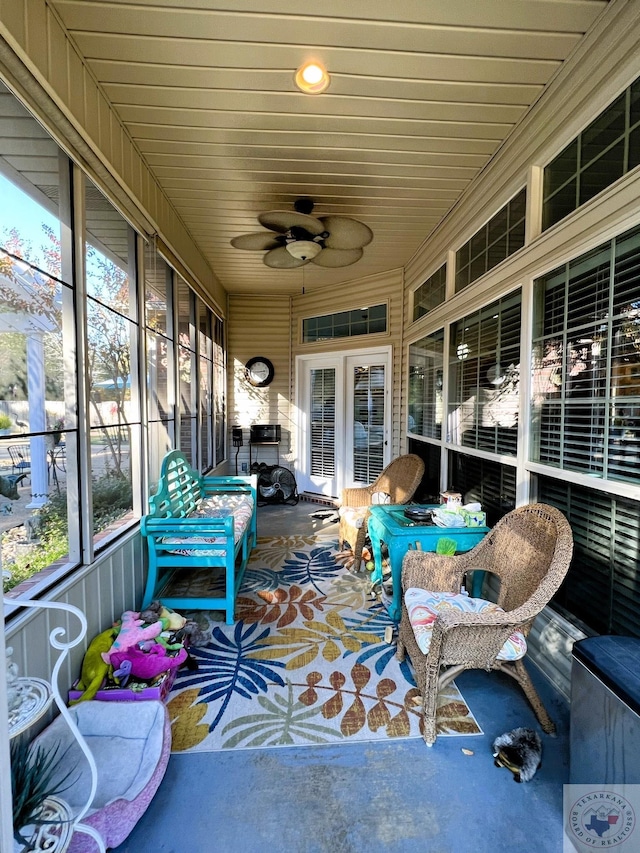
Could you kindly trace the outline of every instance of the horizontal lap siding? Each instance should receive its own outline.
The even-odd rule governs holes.
[[[242,426],[244,444],[238,454],[238,473],[242,473],[242,462],[249,463],[249,424],[281,424],[280,463],[292,468],[296,424],[292,413],[291,398],[290,300],[288,296],[244,294],[229,296],[228,347],[228,379],[229,399],[228,412],[229,438],[228,465],[230,473],[235,473],[236,448],[232,446],[231,427]],[[255,388],[246,381],[244,369],[246,362],[254,356],[264,356],[272,362],[274,367],[274,380],[264,388]],[[253,458],[268,464],[275,464],[278,457],[275,447],[253,448]]]
[[[146,560],[141,537],[137,529],[97,559],[90,569],[80,570],[48,595],[47,601],[58,601],[78,607],[84,614],[88,622],[87,635],[71,652],[60,673],[60,686],[63,698],[74,680],[78,678],[85,650],[93,637],[107,628],[135,603],[140,604],[144,585]],[[13,659],[18,665],[20,675],[42,678],[50,682],[52,669],[59,653],[49,645],[50,630],[60,625],[67,631],[60,639],[65,642],[79,635],[79,621],[75,616],[60,610],[28,608],[11,620],[6,629],[6,644],[13,647]]]

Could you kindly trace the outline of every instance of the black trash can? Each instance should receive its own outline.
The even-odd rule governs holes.
[[[572,658],[570,728],[570,783],[575,784],[640,784],[640,639],[620,636],[599,636],[580,640],[574,644]]]

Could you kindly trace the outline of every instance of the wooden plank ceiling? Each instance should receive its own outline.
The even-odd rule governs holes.
[[[134,0],[50,0],[111,102],[224,287],[231,292],[298,292],[303,283],[313,289],[404,266],[502,143],[607,4],[602,0],[343,0],[324,0],[318,5],[269,0]],[[367,223],[375,235],[358,263],[335,270],[311,264],[292,270],[273,270],[263,264],[263,253],[232,248],[232,237],[262,230],[256,217],[264,211],[289,210],[302,195],[315,201],[314,215],[352,216]],[[323,62],[332,77],[328,91],[315,97],[303,94],[294,87],[294,70],[311,57]]]

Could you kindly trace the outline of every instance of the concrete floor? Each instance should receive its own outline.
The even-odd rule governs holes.
[[[568,781],[568,706],[531,664],[530,671],[559,732],[556,739],[543,735],[543,765],[531,782],[516,785],[509,770],[494,767],[491,746],[495,736],[518,726],[540,727],[516,682],[498,673],[466,672],[456,681],[485,732],[483,736],[439,738],[431,749],[420,739],[353,744],[172,755],[160,789],[132,833],[114,853],[378,853],[556,853],[562,850],[562,784]],[[309,517],[320,506],[301,501],[297,507],[271,506],[259,508],[258,536],[321,532],[337,535],[337,527]]]
[[[325,534],[338,536],[338,524],[330,521],[329,516],[333,511],[333,518],[337,517],[337,509],[327,505],[306,500],[300,500],[297,505],[291,506],[284,504],[267,504],[258,508],[258,536],[278,536],[298,534],[307,535]],[[313,518],[319,514],[324,514],[326,518]]]

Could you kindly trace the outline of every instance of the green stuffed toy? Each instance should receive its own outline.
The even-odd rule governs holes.
[[[77,689],[82,690],[82,695],[77,699],[71,701],[68,705],[74,705],[82,701],[93,699],[107,675],[110,665],[103,660],[102,655],[110,650],[119,630],[113,626],[94,637],[85,654],[82,665],[80,679],[77,685]]]

